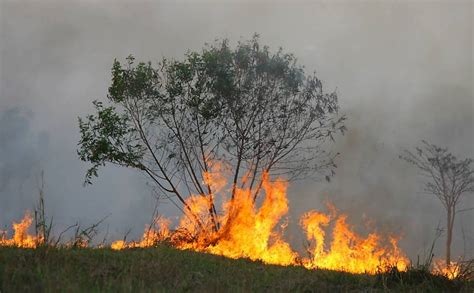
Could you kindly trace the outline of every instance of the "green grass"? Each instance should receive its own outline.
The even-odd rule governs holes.
[[[470,284],[455,282],[420,271],[412,270],[406,273],[392,272],[377,276],[361,275],[322,270],[309,270],[299,267],[288,267],[272,266],[243,259],[233,260],[218,256],[188,251],[182,251],[163,245],[155,248],[114,251],[106,248],[96,249],[76,249],[42,248],[34,250],[0,247],[0,292],[48,292],[53,291],[80,292],[133,292],[142,291],[165,292],[201,291],[206,292],[271,292],[280,291],[303,292],[332,292],[337,291],[368,292],[392,290],[396,291],[435,292],[459,291],[472,292],[473,288]]]

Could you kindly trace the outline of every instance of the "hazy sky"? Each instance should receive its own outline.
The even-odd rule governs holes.
[[[414,169],[397,158],[402,149],[414,147],[422,138],[450,148],[456,155],[474,157],[473,34],[473,2],[393,1],[330,1],[326,2],[296,1],[152,1],[0,1],[0,228],[8,227],[12,220],[20,218],[24,210],[32,207],[37,198],[36,185],[40,169],[45,171],[47,208],[60,227],[79,221],[86,224],[110,214],[106,222],[112,239],[120,237],[131,227],[134,236],[140,234],[152,211],[153,200],[144,177],[128,170],[113,168],[104,168],[93,186],[83,187],[82,183],[87,165],[79,161],[76,154],[78,136],[77,117],[91,113],[91,100],[105,98],[110,81],[110,68],[114,58],[122,59],[131,54],[144,61],[157,61],[163,57],[179,58],[189,49],[198,50],[206,43],[225,36],[233,42],[248,38],[256,31],[263,42],[275,49],[280,46],[296,55],[308,71],[316,71],[327,91],[337,90],[342,110],[349,118],[347,135],[338,139],[335,149],[341,152],[336,176],[332,182],[300,182],[290,187],[290,219],[294,220],[310,207],[319,209],[326,198],[350,214],[350,221],[361,225],[368,218],[374,220],[378,229],[403,233],[401,245],[414,257],[430,245],[438,220],[444,225],[444,214],[440,204],[432,197],[420,194],[421,184]],[[474,252],[474,212],[459,214],[454,249],[457,255],[464,252],[472,256]],[[177,215],[171,204],[159,208],[164,214]],[[472,195],[463,206],[474,207]],[[301,242],[298,234],[292,242]]]

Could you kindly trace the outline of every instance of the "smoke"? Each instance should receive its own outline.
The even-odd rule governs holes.
[[[19,210],[19,205],[31,204],[32,198],[27,193],[31,188],[32,178],[38,163],[39,150],[47,148],[49,138],[47,132],[32,133],[30,129],[30,117],[33,113],[22,111],[17,108],[13,108],[0,113],[0,125],[5,126],[0,128],[0,156],[2,159],[0,162],[0,193],[2,200],[2,212],[0,216],[1,221],[23,211]]]
[[[118,2],[4,1],[0,3],[0,227],[20,217],[23,210],[32,207],[37,193],[37,176],[41,170],[45,170],[47,207],[60,227],[76,222],[91,223],[109,214],[108,222],[110,238],[120,238],[130,227],[137,237],[152,213],[154,200],[144,178],[129,170],[106,167],[93,186],[83,188],[82,183],[87,165],[79,161],[75,152],[78,139],[77,117],[92,112],[91,100],[105,97],[110,80],[110,68],[114,58],[122,59],[132,53],[140,60],[158,61],[162,57],[179,57],[188,50],[197,50],[217,37],[227,37],[233,42],[259,32],[263,42],[275,49],[280,46],[296,55],[309,72],[315,70],[328,91],[337,90],[342,110],[349,118],[347,136],[338,138],[334,149],[340,152],[337,174],[331,182],[295,182],[290,188],[291,220],[310,208],[321,208],[327,199],[350,214],[350,220],[362,224],[371,218],[384,231],[403,232],[402,246],[414,257],[430,245],[438,222],[444,223],[444,211],[435,198],[420,194],[421,182],[414,169],[397,158],[402,149],[414,147],[422,139],[448,147],[458,156],[474,157],[474,120],[472,61],[472,2],[436,3],[427,1],[371,2],[261,2],[231,1],[220,3],[196,1],[154,2],[142,1]],[[473,256],[474,212],[459,214],[453,248],[455,253]],[[163,204],[159,210],[166,215],[178,215],[172,205]],[[462,206],[473,207],[472,196]]]

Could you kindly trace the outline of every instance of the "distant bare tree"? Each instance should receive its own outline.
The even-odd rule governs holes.
[[[471,158],[459,159],[450,153],[447,148],[442,148],[422,140],[422,146],[416,148],[416,152],[405,150],[400,158],[414,165],[420,169],[423,176],[427,179],[424,185],[424,192],[435,195],[440,200],[447,212],[447,218],[446,263],[449,268],[451,261],[451,246],[454,223],[458,205],[465,194],[474,192],[474,170],[471,165],[473,161]]]

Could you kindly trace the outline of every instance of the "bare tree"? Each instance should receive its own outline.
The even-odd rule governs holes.
[[[466,194],[474,192],[474,170],[471,165],[473,160],[469,158],[463,159],[459,159],[450,153],[447,148],[442,148],[422,140],[422,146],[416,148],[416,152],[405,150],[400,158],[416,166],[420,170],[422,175],[427,179],[424,185],[424,192],[435,195],[443,205],[447,213],[447,224],[446,229],[447,233],[446,244],[446,265],[449,267],[451,263],[451,245],[456,214],[461,211],[457,209],[462,199]]]
[[[191,194],[200,195],[209,199],[210,224],[215,231],[219,228],[214,200],[215,190],[206,178],[213,162],[224,161],[231,166],[232,200],[237,186],[252,189],[256,200],[262,183],[262,174],[269,172],[292,179],[314,176],[329,179],[334,172],[335,165],[333,159],[335,155],[325,150],[326,144],[331,142],[336,133],[345,131],[344,117],[338,114],[338,101],[336,93],[324,93],[321,82],[314,74],[306,75],[294,56],[279,50],[272,54],[267,46],[260,46],[257,34],[251,40],[239,43],[235,49],[230,48],[227,40],[217,41],[212,45],[208,45],[200,52],[188,52],[183,61],[163,59],[155,68],[151,63],[135,63],[134,58],[130,56],[125,64],[115,61],[112,70],[112,84],[109,89],[109,107],[100,102],[94,102],[97,113],[79,121],[81,136],[78,153],[81,159],[93,163],[86,175],[86,182],[90,183],[100,167],[108,163],[134,168],[143,172],[154,182],[156,189],[173,202],[198,225],[203,224],[198,215],[193,214],[185,199]]]

